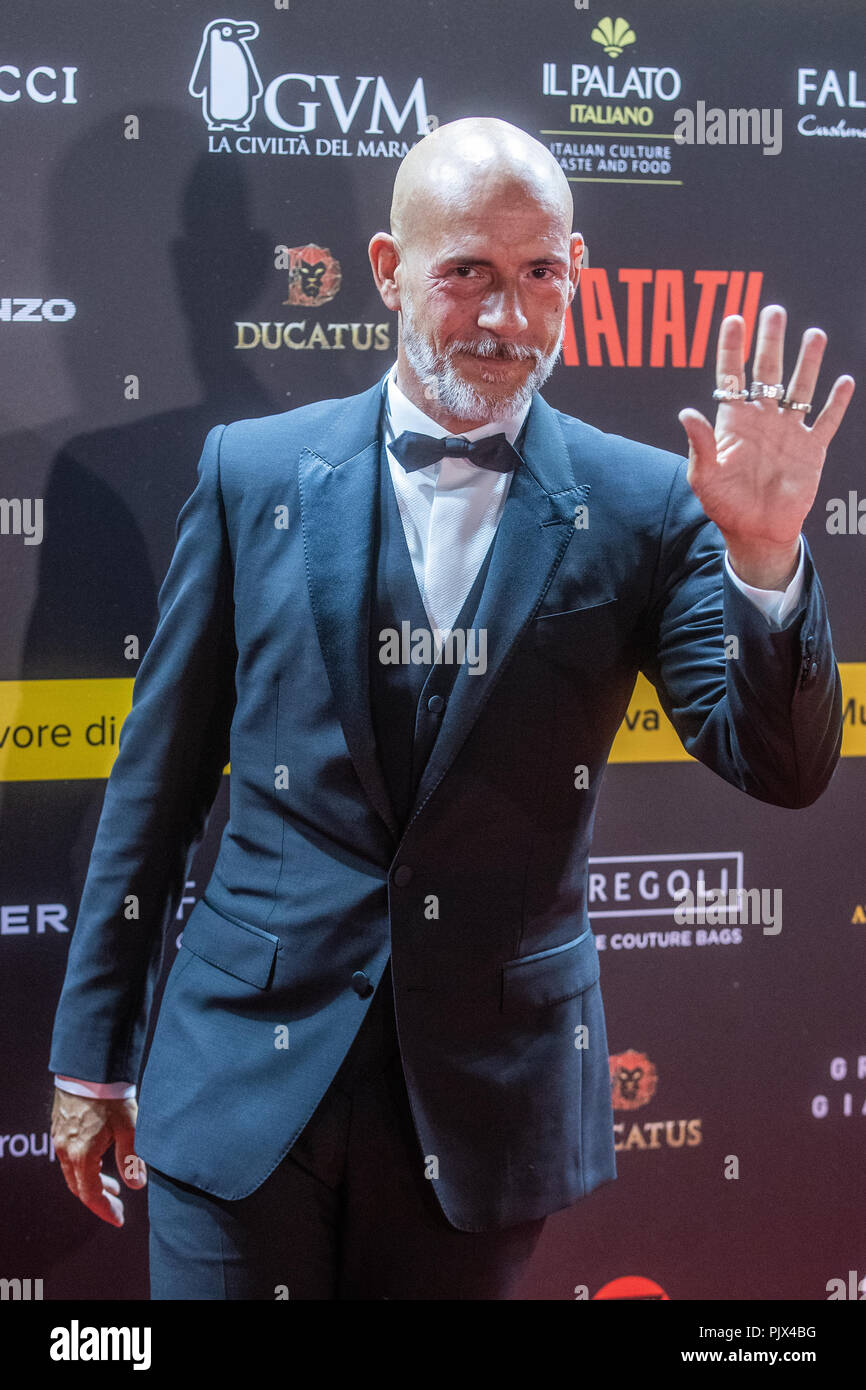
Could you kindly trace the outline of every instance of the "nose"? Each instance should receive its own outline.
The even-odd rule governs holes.
[[[479,327],[498,333],[513,336],[523,332],[528,325],[528,320],[523,312],[517,290],[510,290],[505,286],[489,292],[485,299],[477,321]]]

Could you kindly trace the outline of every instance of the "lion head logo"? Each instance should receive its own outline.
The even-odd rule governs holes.
[[[656,1091],[658,1079],[656,1068],[646,1055],[634,1050],[629,1050],[620,1054],[612,1055],[609,1060],[612,1104],[614,1109],[625,1110],[634,1110],[648,1103]]]
[[[284,304],[311,306],[323,304],[334,298],[341,285],[341,270],[339,262],[331,255],[328,249],[314,244],[289,249],[289,264],[288,297]]]

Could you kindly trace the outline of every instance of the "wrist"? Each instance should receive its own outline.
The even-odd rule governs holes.
[[[778,545],[757,544],[725,538],[729,562],[736,575],[745,583],[756,588],[783,591],[793,579],[797,571],[800,552],[800,536],[788,544]]]

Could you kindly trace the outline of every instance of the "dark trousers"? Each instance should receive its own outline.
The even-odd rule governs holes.
[[[469,1233],[451,1227],[438,1205],[414,1128],[399,1055],[389,963],[363,1023],[334,1080],[296,1143],[270,1176],[250,1196],[237,1200],[220,1199],[149,1167],[148,1172],[151,1299],[293,1299],[353,1300],[382,1299],[507,1299],[534,1250],[545,1223],[543,1218],[493,1232]]]

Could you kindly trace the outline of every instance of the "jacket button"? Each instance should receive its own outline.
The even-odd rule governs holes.
[[[435,694],[428,699],[427,706],[428,711],[434,714],[440,713],[445,708],[445,700],[441,695]]]
[[[393,877],[394,883],[399,887],[407,886],[412,879],[413,875],[413,870],[407,865],[401,865],[396,870]]]
[[[357,971],[353,973],[351,981],[353,989],[361,998],[368,997],[373,991],[373,986],[368,976],[362,971]]]

